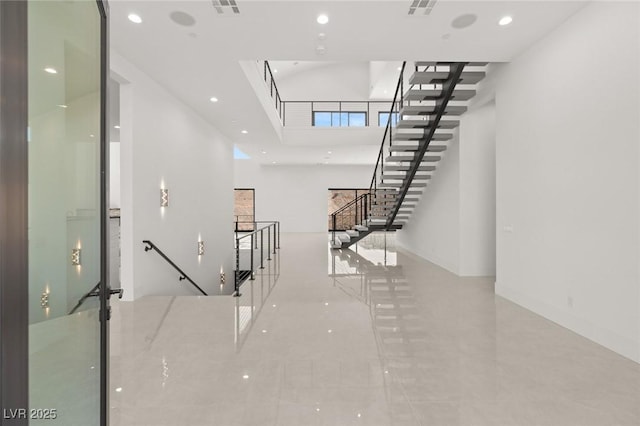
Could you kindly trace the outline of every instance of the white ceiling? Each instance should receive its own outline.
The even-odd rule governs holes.
[[[148,74],[217,127],[253,158],[265,163],[325,163],[326,148],[302,147],[292,148],[282,144],[238,61],[266,59],[279,62],[277,78],[303,70],[332,68],[329,63],[382,61],[391,63],[385,67],[393,72],[401,60],[434,60],[508,62],[585,5],[583,1],[439,1],[429,16],[407,14],[412,0],[377,1],[373,0],[303,1],[238,0],[240,15],[218,14],[209,1],[138,1],[110,0],[111,47]],[[352,162],[359,158],[353,147],[333,147],[331,164]],[[195,18],[195,25],[189,27],[178,25],[170,19],[170,13],[181,10]],[[451,26],[453,19],[464,14],[476,14],[477,20],[468,28],[456,29]],[[508,27],[499,27],[496,22],[505,14],[513,16],[514,22]],[[142,24],[133,24],[126,16],[134,11],[143,18]],[[324,26],[315,22],[319,13],[327,13],[331,21]],[[376,79],[382,82],[380,88],[390,85],[385,74]],[[380,141],[373,141],[372,152],[377,152]],[[219,97],[220,103],[209,103],[210,96]],[[321,45],[326,48],[322,56],[315,50]],[[372,88],[371,95],[384,96]],[[243,128],[250,131],[245,135],[239,133]]]

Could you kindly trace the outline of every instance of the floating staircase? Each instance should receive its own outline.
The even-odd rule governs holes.
[[[485,76],[487,63],[425,62],[414,62],[413,70],[409,70],[406,61],[402,67],[389,117],[397,116],[397,124],[392,126],[392,120],[387,124],[369,192],[362,195],[331,215],[332,229],[331,247],[335,249],[347,248],[375,230],[399,230],[409,219],[421,196],[446,152],[449,143],[455,138],[460,116],[468,110],[468,103],[476,94],[476,86]]]

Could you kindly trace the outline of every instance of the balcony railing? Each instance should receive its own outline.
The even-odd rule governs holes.
[[[278,88],[271,68],[268,61],[258,61],[258,65],[261,69],[267,89],[273,101],[275,109],[283,126],[294,127],[321,127],[315,121],[316,113],[337,113],[341,118],[338,125],[322,126],[324,128],[329,127],[386,127],[386,121],[379,126],[379,115],[388,113],[392,109],[392,101],[386,100],[347,101],[343,100],[329,101],[284,101]],[[354,126],[342,119],[343,113],[365,113],[364,126],[360,120]]]

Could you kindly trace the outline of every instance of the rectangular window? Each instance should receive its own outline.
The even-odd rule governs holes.
[[[367,126],[367,112],[350,112],[328,111],[313,111],[313,126],[318,127],[363,127]]]
[[[236,231],[254,231],[255,209],[255,190],[251,188],[234,188],[234,219]]]
[[[387,126],[390,114],[389,112],[379,112],[378,115],[378,126],[381,127],[385,127]],[[391,125],[394,127],[398,126],[397,125],[398,117],[398,113],[394,112],[391,116],[392,121]]]

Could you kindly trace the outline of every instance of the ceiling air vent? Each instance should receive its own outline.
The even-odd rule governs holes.
[[[230,14],[228,13],[238,14],[240,13],[239,8],[235,0],[212,0],[213,7],[215,8],[218,14]]]
[[[408,15],[416,15],[418,14],[429,15],[437,2],[437,0],[413,0],[408,12]]]

